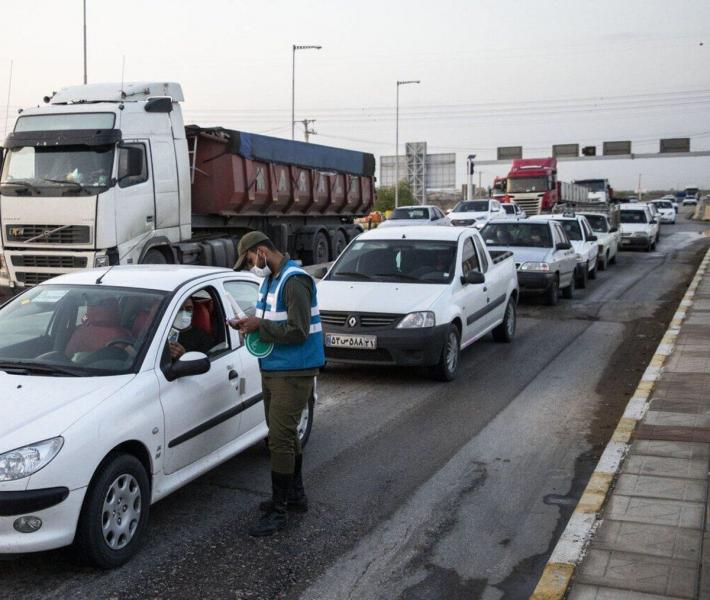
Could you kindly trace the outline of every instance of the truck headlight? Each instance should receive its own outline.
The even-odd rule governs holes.
[[[97,255],[94,260],[94,267],[105,267],[109,266],[109,259],[108,255]]]
[[[8,270],[3,256],[0,253],[0,275],[7,277],[9,277],[9,272]]]
[[[414,312],[407,315],[401,320],[397,326],[398,329],[419,328],[431,327],[435,326],[435,316],[433,312],[429,311],[423,311],[419,312]]]
[[[0,482],[17,480],[30,476],[43,468],[53,460],[62,448],[65,439],[61,436],[23,447],[0,454]]]
[[[526,262],[521,264],[520,269],[522,271],[527,271],[548,272],[550,271],[550,267],[548,263],[542,262]]]

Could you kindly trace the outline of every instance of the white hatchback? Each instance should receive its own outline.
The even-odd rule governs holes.
[[[0,430],[0,554],[41,551],[76,543],[85,559],[106,569],[124,563],[138,550],[146,528],[151,504],[267,436],[258,360],[248,353],[237,332],[226,326],[226,319],[254,309],[260,281],[251,274],[206,267],[144,265],[87,270],[59,277],[24,292],[0,308],[0,392],[4,407]],[[305,443],[311,428],[314,398],[300,420],[299,434]],[[192,303],[191,329],[175,330],[178,312]],[[167,345],[177,335],[186,352],[173,360]]]

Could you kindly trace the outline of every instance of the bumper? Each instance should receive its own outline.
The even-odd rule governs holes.
[[[651,240],[647,237],[631,237],[629,238],[621,238],[619,247],[623,249],[624,248],[646,248],[649,244]]]
[[[342,348],[331,348],[326,346],[325,351],[326,361],[331,362],[358,364],[373,364],[411,366],[430,366],[436,364],[439,360],[448,328],[448,324],[428,328],[416,329],[392,329],[381,331],[345,329],[325,327],[325,334],[332,333],[340,333],[370,335],[377,335],[377,348],[373,350]]]
[[[660,216],[660,222],[663,223],[674,223],[676,219],[675,218],[675,214],[671,215]]]
[[[33,509],[32,504],[37,502],[37,494],[49,490],[29,490],[25,492],[12,492],[13,494],[25,494],[24,497],[17,495],[11,501],[13,515],[9,516],[0,516],[0,554],[15,554],[48,550],[66,546],[73,542],[86,488],[82,488],[77,490],[67,491],[67,495],[58,503],[43,509]],[[32,533],[20,533],[14,529],[13,524],[18,516],[30,515],[41,518],[42,522],[41,528]],[[4,491],[0,497],[0,507],[5,515],[5,509],[9,507],[6,494],[12,493]],[[27,511],[15,512],[16,508],[27,508]],[[64,490],[67,488],[53,488],[53,490]],[[47,496],[41,498],[46,502]]]
[[[517,274],[518,281],[521,294],[525,294],[544,293],[552,284],[555,278],[555,272],[526,272],[518,271]]]

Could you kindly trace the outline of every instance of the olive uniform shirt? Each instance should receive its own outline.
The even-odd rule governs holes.
[[[261,339],[267,343],[282,344],[300,344],[306,341],[310,333],[312,292],[312,279],[306,275],[295,275],[288,278],[283,287],[283,301],[286,307],[287,319],[286,323],[278,323],[264,319],[260,321],[258,332]],[[300,370],[262,372],[262,375],[271,377],[316,376],[320,369],[312,368]],[[273,276],[276,277],[280,274],[289,258],[286,254]],[[258,309],[256,316],[260,316]]]

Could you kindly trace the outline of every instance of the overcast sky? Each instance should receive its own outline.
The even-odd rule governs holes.
[[[291,44],[321,44],[323,50],[297,52],[296,79],[296,119],[316,118],[314,142],[383,154],[394,154],[396,79],[420,79],[422,84],[401,87],[400,143],[426,140],[430,152],[458,152],[458,184],[463,182],[465,156],[472,151],[482,158],[494,158],[496,145],[524,145],[525,156],[549,156],[551,143],[601,144],[602,140],[632,140],[635,152],[657,152],[659,137],[692,136],[692,150],[710,150],[710,0],[477,0],[401,1],[379,0],[199,0],[88,0],[88,82],[120,81],[124,55],[126,81],[175,80],[184,86],[186,121],[290,137]],[[82,82],[82,0],[2,0],[0,48],[0,124],[4,125],[10,61],[14,61],[9,127],[18,107],[36,104],[50,91]],[[681,187],[693,183],[710,188],[710,158],[663,159],[560,164],[561,179],[607,176],[618,190],[634,188],[641,173],[644,188]],[[484,166],[483,183],[507,171],[507,166]]]

